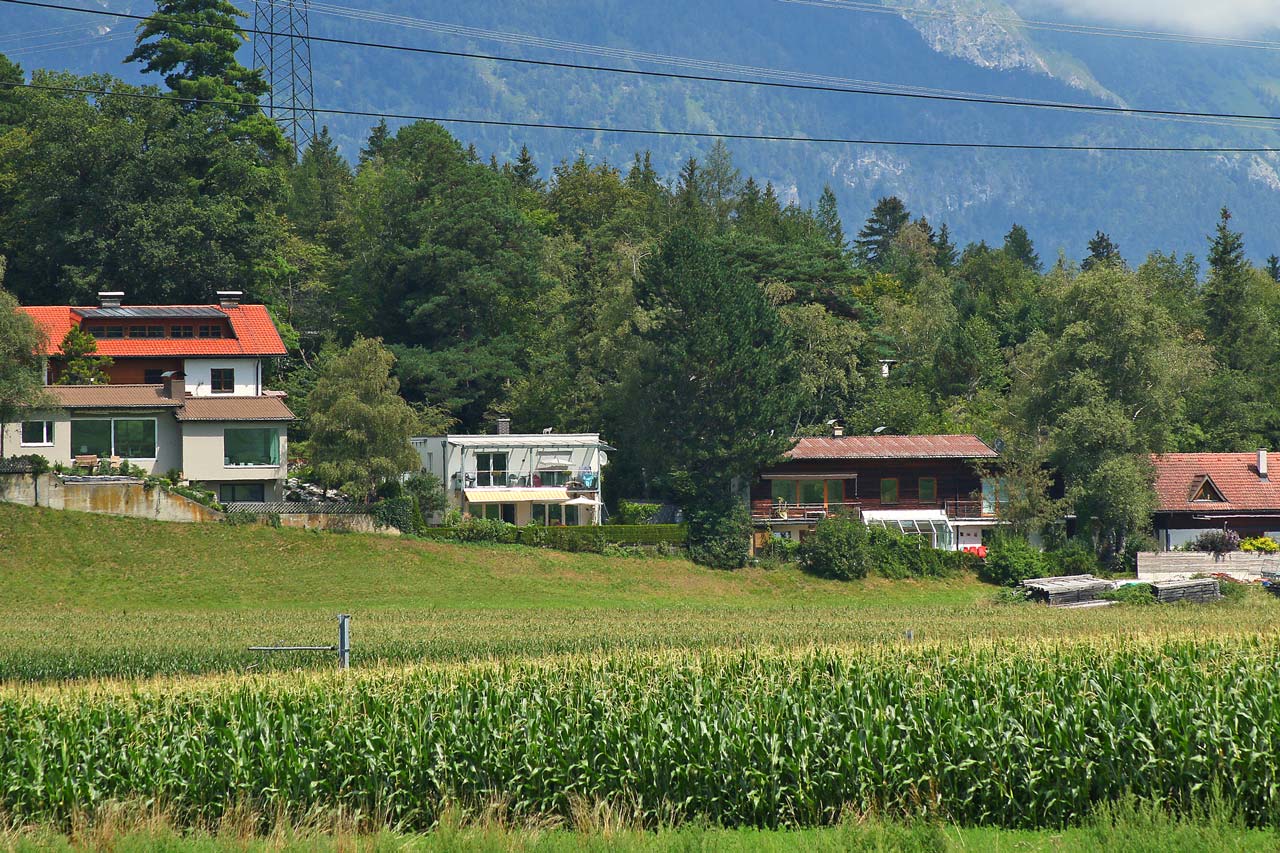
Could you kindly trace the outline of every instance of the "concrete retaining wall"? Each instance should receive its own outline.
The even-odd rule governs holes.
[[[379,527],[371,515],[350,513],[336,514],[314,513],[281,513],[279,516],[283,527],[299,528],[346,533],[377,533],[389,535],[400,535],[400,531],[394,528]]]
[[[159,488],[145,489],[141,482],[63,482],[56,474],[44,474],[35,479],[29,474],[0,474],[0,500],[31,506],[134,517],[173,522],[201,522],[218,521],[223,517],[221,513],[179,495],[169,493]]]
[[[1243,581],[1255,581],[1259,579],[1262,571],[1280,571],[1280,554],[1273,555],[1237,552],[1220,556],[1209,553],[1189,552],[1146,552],[1137,554],[1137,578],[1144,581],[1182,579],[1195,574],[1208,574],[1221,573]]]

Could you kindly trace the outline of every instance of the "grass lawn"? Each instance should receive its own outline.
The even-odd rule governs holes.
[[[993,603],[993,589],[971,577],[932,581],[868,580],[850,583],[815,579],[793,569],[716,571],[679,559],[612,558],[521,547],[453,544],[356,534],[328,534],[261,527],[162,523],[0,504],[0,611],[9,637],[0,650],[0,680],[244,671],[332,665],[327,654],[265,655],[245,651],[249,645],[329,644],[335,641],[334,613],[352,613],[353,661],[358,666],[635,649],[882,643],[1094,637],[1136,634],[1182,636],[1273,631],[1280,623],[1280,602],[1258,592],[1240,603],[1195,607],[1115,607],[1082,612]]]

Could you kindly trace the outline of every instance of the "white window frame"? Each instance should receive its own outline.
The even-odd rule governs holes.
[[[80,421],[106,421],[111,423],[111,457],[117,457],[115,442],[115,422],[120,421],[151,421],[153,425],[153,431],[155,438],[156,455],[149,457],[120,457],[121,459],[131,461],[147,461],[154,462],[159,456],[160,446],[158,424],[158,419],[154,417],[88,417],[84,418],[73,418],[69,423],[68,429],[70,437],[71,424]],[[73,457],[78,455],[73,441],[71,448]]]
[[[20,423],[19,432],[20,446],[25,447],[50,447],[54,445],[54,421],[48,420],[43,420],[39,421],[24,421]],[[42,423],[44,426],[44,440],[39,442],[27,442],[22,439],[23,428],[28,423]]]

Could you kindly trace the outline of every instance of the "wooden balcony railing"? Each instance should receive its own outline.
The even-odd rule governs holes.
[[[996,505],[982,500],[956,500],[945,502],[945,511],[948,518],[955,519],[994,519],[997,515]]]
[[[863,506],[860,502],[851,502],[802,504],[792,503],[780,505],[764,500],[752,501],[751,511],[753,521],[820,519],[835,514],[857,515]]]

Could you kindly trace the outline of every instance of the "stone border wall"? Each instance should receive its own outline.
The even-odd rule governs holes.
[[[158,487],[147,489],[140,480],[122,481],[117,478],[105,482],[64,481],[55,474],[47,473],[34,477],[30,474],[0,474],[0,500],[30,506],[132,517],[171,522],[203,522],[220,521],[224,514],[180,495],[170,493]]]

